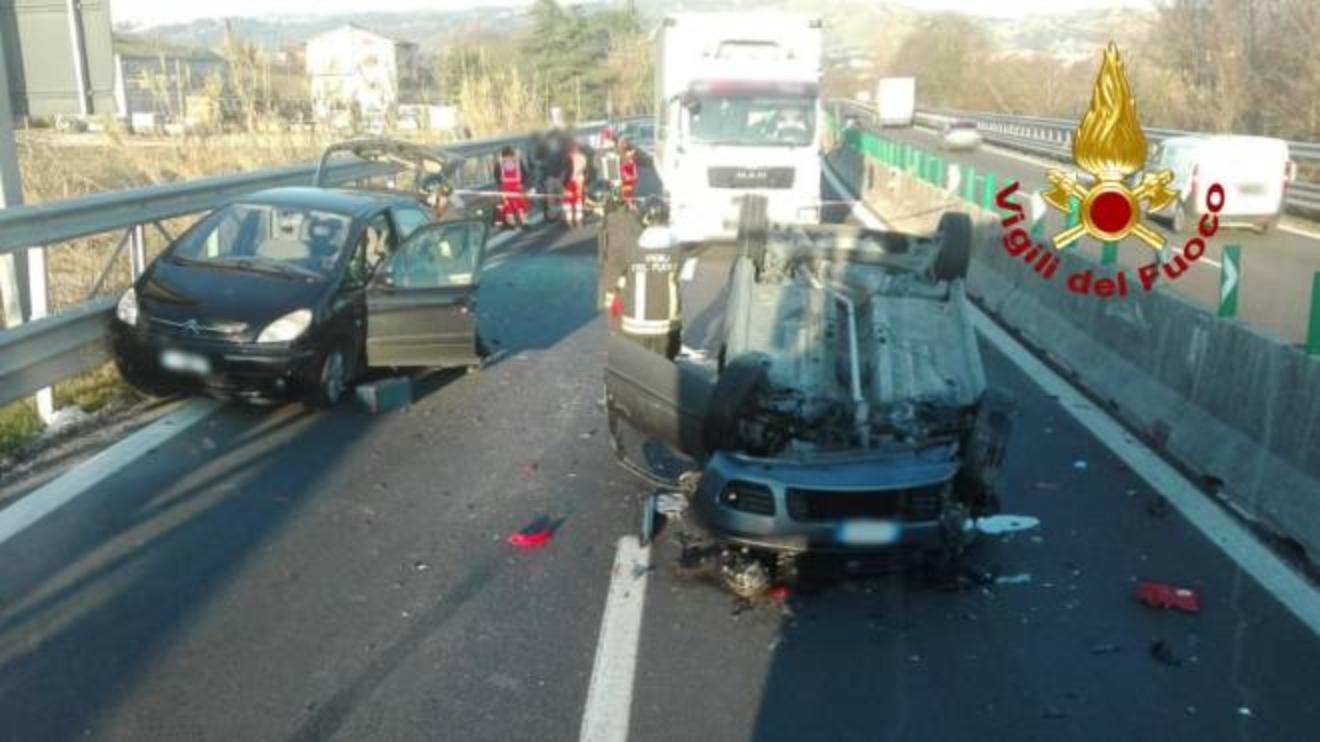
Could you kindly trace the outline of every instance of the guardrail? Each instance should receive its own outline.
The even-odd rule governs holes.
[[[944,110],[921,109],[916,112],[915,124],[936,130],[952,118],[975,121],[983,137],[991,143],[1032,154],[1064,161],[1071,161],[1071,145],[1077,122],[1073,120],[994,113],[969,113]],[[1320,184],[1298,180],[1288,184],[1284,205],[1291,211],[1320,213]],[[1320,143],[1288,141],[1289,151],[1293,160],[1320,173]],[[1143,129],[1149,143],[1156,144],[1169,137],[1205,135],[1201,132],[1151,127]],[[874,106],[854,101],[836,101],[868,116],[876,113]]]
[[[231,175],[98,194],[90,196],[0,210],[0,255],[30,247],[45,246],[107,232],[125,231],[86,301],[65,311],[0,332],[0,406],[106,362],[110,356],[107,340],[116,298],[95,298],[107,274],[130,242],[136,243],[136,255],[129,253],[133,279],[146,267],[140,251],[146,225],[153,226],[169,238],[160,221],[207,212],[240,196],[273,187],[312,184],[317,163],[311,162]],[[488,184],[497,154],[503,146],[523,146],[529,136],[515,135],[436,147],[460,162],[454,176],[459,187],[477,187]],[[391,167],[370,163],[346,163],[331,168],[331,181],[338,184],[388,175]],[[594,122],[574,130],[578,136],[595,132],[603,122]]]

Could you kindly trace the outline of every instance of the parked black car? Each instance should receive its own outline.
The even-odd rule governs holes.
[[[452,367],[478,364],[475,303],[487,222],[481,218],[434,221],[434,213],[413,194],[301,187],[267,190],[222,207],[196,223],[161,254],[119,301],[113,332],[114,358],[125,380],[149,393],[200,392],[226,398],[268,400],[302,396],[326,406],[336,402],[352,380],[370,367]]]

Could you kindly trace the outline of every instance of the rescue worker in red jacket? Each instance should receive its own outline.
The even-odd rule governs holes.
[[[581,226],[583,222],[588,174],[589,160],[578,144],[574,142],[570,147],[567,154],[567,166],[565,176],[565,191],[564,195],[565,217],[567,223],[570,228]]]
[[[639,179],[639,167],[633,145],[625,140],[623,144],[623,155],[620,164],[620,194],[625,204],[630,208],[635,206],[635,198],[636,190]]]
[[[525,189],[524,180],[527,169],[512,147],[507,146],[502,149],[500,157],[495,167],[495,177],[503,196],[496,212],[497,221],[506,227],[524,228],[527,224],[529,207]]]

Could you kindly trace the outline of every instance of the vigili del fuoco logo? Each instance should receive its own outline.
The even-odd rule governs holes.
[[[1215,183],[1205,190],[1203,205],[1193,205],[1193,214],[1199,214],[1196,232],[1173,254],[1163,235],[1143,221],[1143,205],[1146,216],[1172,206],[1180,208],[1178,193],[1169,189],[1174,175],[1169,171],[1146,171],[1147,141],[1138,120],[1136,108],[1116,45],[1112,41],[1105,49],[1089,107],[1072,138],[1073,162],[1086,174],[1079,176],[1051,167],[1046,173],[1050,188],[1040,195],[1046,205],[1077,220],[1052,237],[1053,250],[1034,242],[1024,227],[1024,207],[1010,198],[1021,188],[1019,182],[1011,182],[997,194],[996,202],[1000,209],[1009,213],[1002,221],[1005,232],[1002,245],[1009,254],[1020,258],[1044,279],[1052,279],[1061,262],[1056,252],[1072,247],[1084,234],[1102,242],[1118,243],[1131,236],[1151,249],[1156,259],[1137,268],[1137,282],[1145,292],[1152,290],[1162,273],[1169,280],[1177,279],[1206,252],[1205,240],[1217,233],[1225,193],[1221,184]],[[1114,277],[1095,278],[1089,268],[1067,276],[1066,287],[1075,293],[1093,293],[1102,298],[1129,295],[1129,283],[1125,270],[1118,270]]]

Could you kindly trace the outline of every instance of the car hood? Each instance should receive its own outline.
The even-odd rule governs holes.
[[[160,259],[137,286],[138,298],[143,315],[154,327],[167,331],[178,328],[191,321],[196,323],[198,331],[186,328],[192,335],[223,336],[233,340],[253,340],[267,324],[290,312],[300,309],[314,309],[329,286],[329,280],[313,281],[257,272],[222,269],[195,264],[178,264]]]

